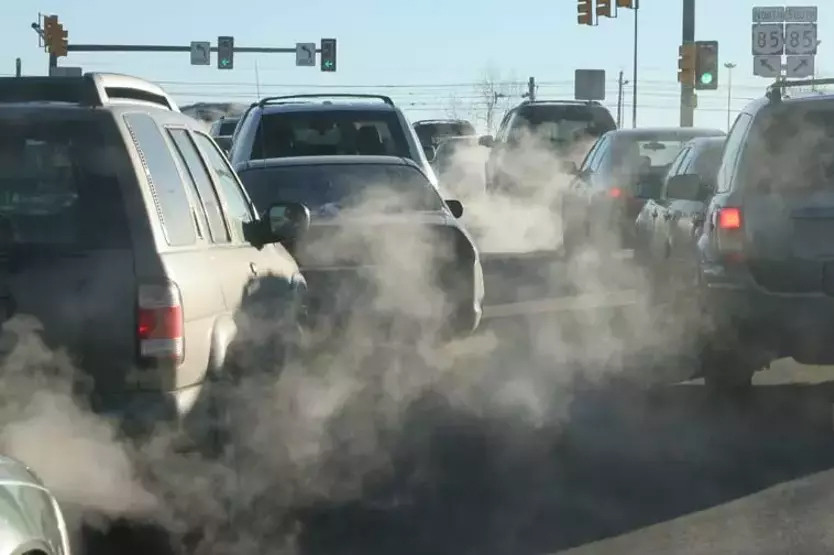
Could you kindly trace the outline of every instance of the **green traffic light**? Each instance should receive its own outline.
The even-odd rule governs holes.
[[[710,73],[705,73],[703,74],[702,74],[700,79],[701,83],[707,85],[712,83],[713,81],[713,75]]]

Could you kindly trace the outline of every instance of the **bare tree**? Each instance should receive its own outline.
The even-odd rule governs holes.
[[[449,97],[447,104],[446,111],[446,116],[450,119],[461,119],[461,115],[462,107],[460,99],[453,92]]]
[[[477,94],[480,100],[479,109],[482,114],[481,120],[485,123],[487,133],[492,134],[495,126],[495,116],[507,110],[521,95],[522,83],[509,79],[502,79],[498,71],[493,68],[488,68],[485,72],[483,77],[477,86]]]

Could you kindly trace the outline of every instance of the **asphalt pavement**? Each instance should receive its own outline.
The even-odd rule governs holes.
[[[710,397],[700,381],[650,388],[625,378],[613,357],[595,357],[604,346],[591,342],[579,351],[583,356],[562,356],[575,314],[593,312],[598,321],[610,321],[635,307],[627,288],[583,291],[583,280],[567,279],[571,266],[555,256],[486,258],[488,299],[483,331],[498,338],[488,357],[463,359],[467,372],[483,372],[483,382],[510,384],[518,377],[511,402],[501,401],[510,389],[485,387],[475,405],[428,392],[404,411],[397,440],[391,445],[396,477],[385,484],[369,482],[367,497],[347,503],[323,503],[298,512],[297,552],[305,555],[452,554],[505,555],[663,553],[703,554],[822,553],[834,548],[829,515],[834,514],[834,367],[803,367],[784,360],[757,376],[753,393],[728,400]],[[119,553],[166,553],[159,545],[143,543],[128,533],[121,541]],[[263,554],[285,539],[276,526],[274,534],[262,533]],[[594,271],[618,283],[626,269],[622,266]],[[397,492],[379,497],[380,490]]]

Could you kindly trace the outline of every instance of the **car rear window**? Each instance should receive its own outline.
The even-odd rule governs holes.
[[[129,245],[129,236],[119,183],[118,167],[130,167],[124,147],[113,121],[105,118],[90,118],[54,119],[31,113],[23,117],[7,114],[0,115],[0,249],[8,245],[50,246],[77,249],[125,247]]]
[[[521,134],[532,133],[539,137],[556,141],[568,141],[582,138],[583,135],[597,137],[608,131],[616,129],[616,125],[608,110],[600,106],[556,105],[536,105],[521,107],[511,125],[510,137],[520,138]]]
[[[339,110],[324,110],[320,111],[285,112],[263,115],[254,141],[251,159],[329,155],[390,155],[402,157],[410,157],[405,135],[396,113],[389,111]]]
[[[775,108],[757,118],[750,132],[748,146],[744,154],[744,178],[746,187],[758,192],[827,191],[834,192],[834,102],[808,102]]]
[[[415,126],[415,130],[422,145],[436,146],[444,137],[453,137],[475,135],[475,128],[468,122],[462,121],[460,122],[443,122],[420,124]]]
[[[442,201],[433,186],[420,171],[410,166],[374,164],[319,164],[264,167],[256,165],[239,173],[242,181],[256,207],[261,212],[277,201],[301,202],[314,212],[335,208],[340,209],[360,206],[382,212],[421,211],[442,211]]]
[[[238,120],[224,120],[219,124],[219,128],[217,134],[219,136],[231,136],[237,126]]]

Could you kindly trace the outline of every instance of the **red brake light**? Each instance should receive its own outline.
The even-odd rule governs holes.
[[[143,285],[139,287],[137,309],[137,337],[139,341],[139,355],[144,358],[171,359],[181,362],[184,355],[184,324],[180,292],[176,285],[172,283],[164,284]]]
[[[618,188],[619,187],[614,187],[610,189],[609,188],[608,195],[613,198],[618,198],[622,196],[622,189]]]
[[[718,219],[717,228],[724,230],[736,230],[741,228],[742,224],[741,210],[738,208],[731,207],[729,208],[722,208],[718,213]]]

